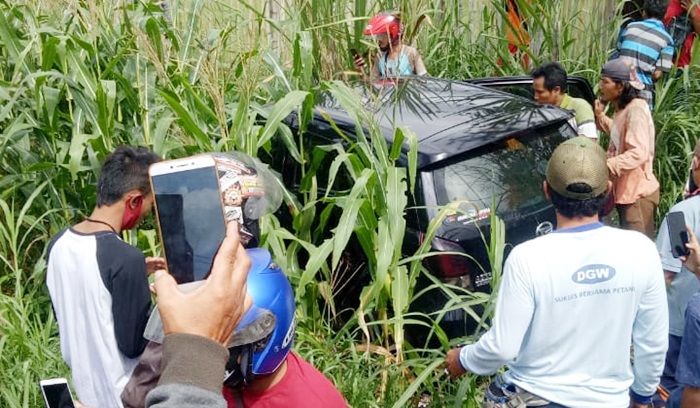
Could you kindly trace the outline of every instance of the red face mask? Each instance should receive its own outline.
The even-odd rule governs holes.
[[[143,202],[143,198],[139,196],[132,199],[130,203],[126,205],[123,216],[121,226],[121,231],[133,229],[137,224],[141,216],[141,211]]]

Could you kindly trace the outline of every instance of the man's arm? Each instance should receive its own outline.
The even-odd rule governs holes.
[[[422,76],[427,75],[427,70],[420,54],[417,49],[414,49],[413,61],[414,71],[415,75]]]
[[[650,271],[646,290],[641,296],[636,318],[634,323],[632,336],[634,353],[634,360],[633,369],[635,378],[631,388],[631,396],[634,401],[640,403],[649,403],[650,398],[655,394],[664,365],[665,356],[668,346],[669,316],[664,281],[660,259],[657,255],[653,254],[653,258],[649,260]]]
[[[103,241],[99,242],[97,250],[97,259],[104,283],[111,295],[112,301],[112,311],[114,326],[114,332],[118,348],[127,358],[137,358],[143,351],[147,343],[143,333],[148,320],[151,302],[145,258],[137,249],[129,246],[114,236],[110,236]]]
[[[596,125],[594,121],[577,125],[578,131],[578,135],[586,137],[593,139],[597,139],[598,137]]]
[[[575,118],[577,125],[579,135],[594,139],[598,138],[595,120],[595,115],[592,107],[585,99],[576,99],[575,112]]]
[[[222,396],[221,391],[225,364],[228,358],[228,349],[205,337],[183,334],[171,334],[166,336],[164,342],[163,365],[164,369],[157,387],[147,394],[146,406],[153,408],[180,407],[203,407],[226,408],[226,403]],[[191,358],[196,355],[196,359]]]
[[[661,50],[659,58],[656,64],[656,68],[652,75],[652,80],[655,82],[661,79],[663,73],[669,72],[672,68],[674,60],[674,51],[673,44],[669,44]]]
[[[498,295],[496,310],[491,329],[481,337],[477,343],[463,347],[460,352],[460,361],[465,370],[481,375],[487,375],[495,373],[499,368],[516,357],[521,347],[523,339],[530,325],[534,311],[534,302],[528,270],[521,265],[518,248],[515,248],[508,258],[505,265],[502,283]]]

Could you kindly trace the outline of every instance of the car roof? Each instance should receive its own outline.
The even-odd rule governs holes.
[[[373,87],[356,85],[355,89],[359,92],[364,106],[374,115],[387,141],[392,142],[395,127],[403,126],[413,131],[418,136],[418,166],[422,168],[464,153],[487,144],[531,130],[565,122],[571,118],[571,113],[554,106],[540,105],[530,100],[504,92],[465,82],[422,77],[407,77],[392,85],[381,84]],[[339,128],[348,133],[355,134],[355,121],[330,94],[325,94],[316,108],[314,121],[326,122],[325,115],[331,118]]]

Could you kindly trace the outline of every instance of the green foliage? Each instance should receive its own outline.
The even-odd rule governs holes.
[[[684,187],[688,179],[693,150],[696,142],[700,136],[700,82],[698,66],[685,71],[672,72],[664,82],[657,84],[656,107],[653,113],[657,132],[656,149],[656,156],[654,171],[661,185],[662,194],[658,214],[659,221],[665,214],[671,206],[681,199]]]

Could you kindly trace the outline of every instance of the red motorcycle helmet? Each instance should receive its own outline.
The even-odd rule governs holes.
[[[401,25],[400,18],[395,13],[383,12],[371,18],[364,30],[363,34],[367,36],[374,35],[388,34],[392,43],[398,42],[401,32]]]

